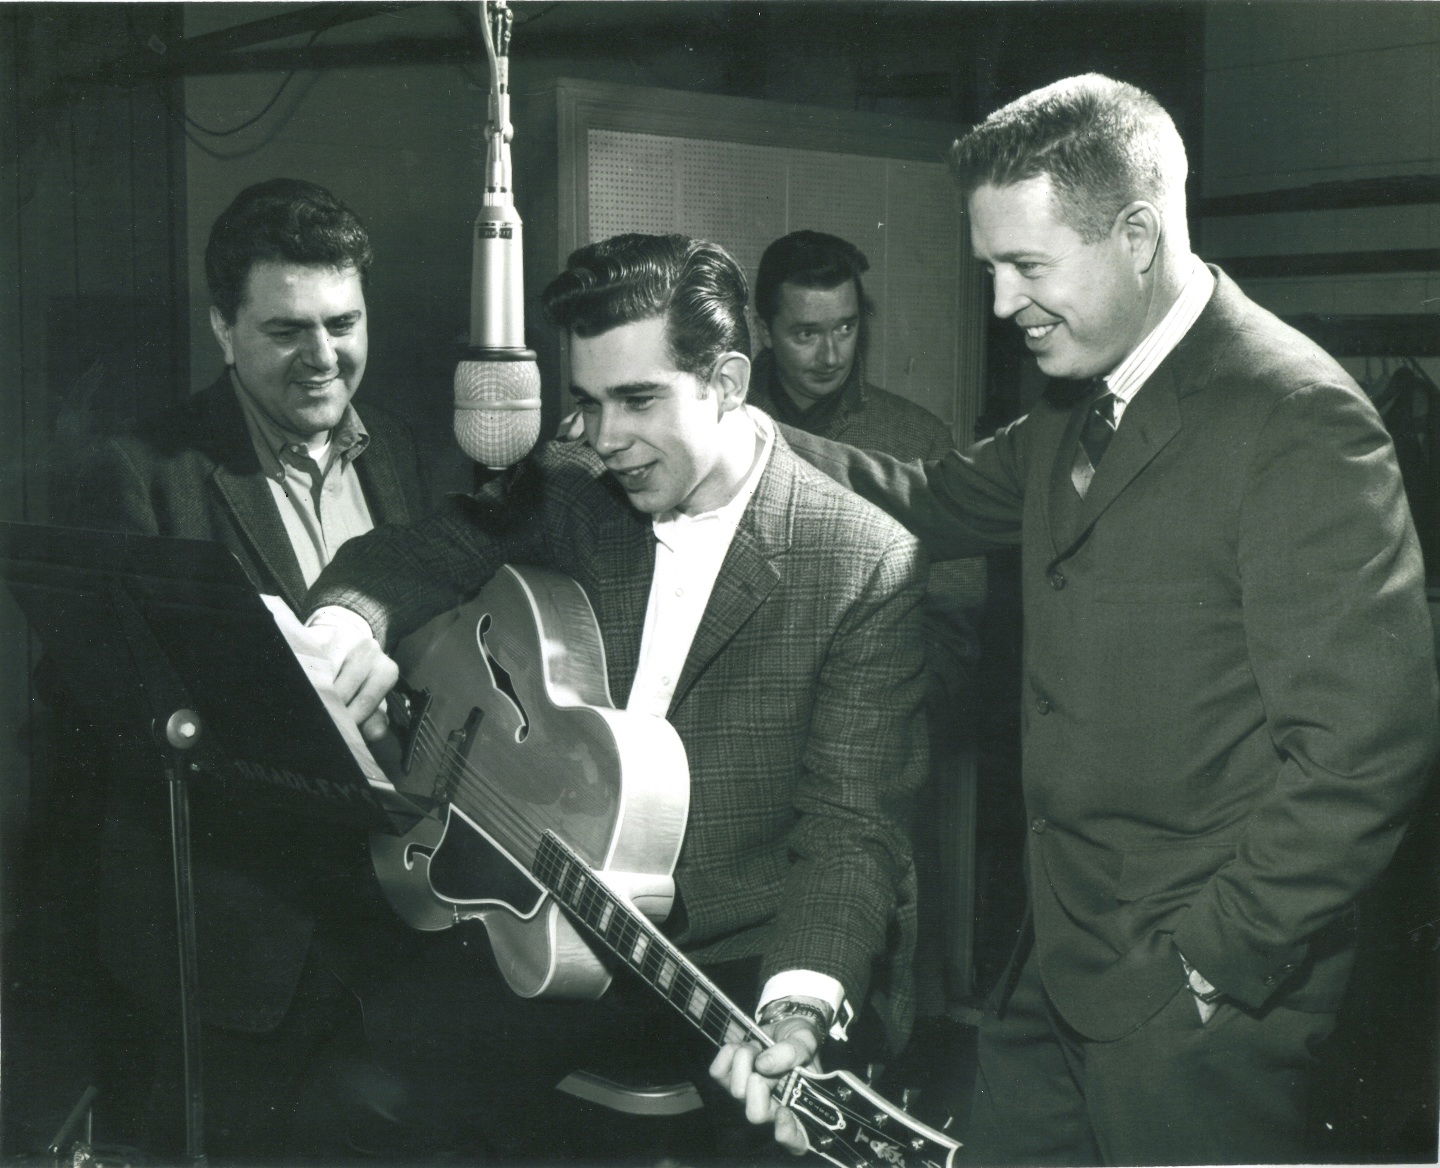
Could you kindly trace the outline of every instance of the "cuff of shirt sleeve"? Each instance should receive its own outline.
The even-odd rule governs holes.
[[[328,641],[330,648],[338,651],[342,658],[356,643],[373,638],[373,632],[366,619],[349,609],[336,605],[329,605],[317,609],[306,622],[306,627]]]
[[[845,998],[843,986],[837,979],[818,972],[806,970],[787,970],[770,977],[762,990],[756,1012],[773,1000],[786,997],[806,997],[825,1002],[831,1008],[833,1020],[829,1033],[832,1039],[844,1041],[854,1016],[853,1009]]]

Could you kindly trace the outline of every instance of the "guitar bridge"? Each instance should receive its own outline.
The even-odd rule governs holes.
[[[433,700],[430,690],[415,690],[401,679],[387,697],[387,718],[391,728],[402,745],[401,762],[401,774],[408,774],[412,767],[421,729]]]
[[[475,739],[485,715],[483,710],[473,706],[463,726],[452,731],[447,737],[443,764],[437,768],[435,782],[431,793],[434,800],[440,804],[451,802],[457,785],[463,776],[467,763],[469,746]]]

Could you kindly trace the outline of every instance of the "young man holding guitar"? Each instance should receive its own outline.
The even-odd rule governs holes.
[[[397,668],[381,649],[474,596],[505,564],[541,566],[575,580],[593,608],[603,646],[600,668],[618,707],[668,719],[686,750],[689,813],[674,869],[675,902],[660,932],[761,1024],[756,1032],[722,1029],[711,1075],[790,1148],[807,1142],[792,1111],[778,1107],[771,1091],[866,1011],[892,1051],[904,1043],[910,1020],[915,885],[905,818],[926,770],[918,607],[925,566],[914,540],[896,524],[801,463],[766,417],[744,404],[750,372],[746,277],[723,248],[687,237],[624,235],[580,249],[541,296],[550,320],[568,331],[577,440],[548,443],[511,476],[411,527],[384,528],[345,547],[311,592],[312,623],[331,624],[338,686],[363,724],[395,682]],[[411,994],[432,993],[430,1033],[390,1044],[398,1063],[442,1068],[452,1097],[494,1126],[515,1123],[521,1098],[540,1110],[558,1072],[596,1059],[593,1041],[646,1042],[650,1018],[624,979],[596,1003],[533,1002],[510,995],[470,925],[430,949],[434,966],[408,984]],[[383,1031],[385,1011],[367,1004],[367,1022]],[[464,763],[484,782],[484,750]],[[669,1044],[675,1031],[669,1019],[652,1042]],[[507,1152],[545,1151],[538,1143]]]

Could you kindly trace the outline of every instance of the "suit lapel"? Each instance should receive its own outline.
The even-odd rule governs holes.
[[[743,515],[720,570],[671,701],[672,713],[711,662],[779,584],[782,575],[773,561],[788,548],[796,482],[796,461],[777,431],[770,460]]]
[[[393,451],[379,428],[367,428],[370,439],[366,449],[353,463],[374,524],[403,523],[412,519],[394,463]]]
[[[636,672],[655,561],[655,538],[649,518],[634,511],[627,500],[607,510],[596,533],[595,569],[588,583],[594,593],[594,603],[601,620],[612,699],[618,708],[626,707]]]
[[[1075,531],[1075,514],[1080,501],[1071,479],[1071,471],[1088,397],[1064,413],[1064,419],[1046,429],[1044,440],[1037,449],[1037,466],[1050,466],[1050,479],[1047,490],[1043,494],[1044,522],[1051,545],[1052,557],[1060,555],[1072,541]]]
[[[1180,430],[1180,421],[1177,387],[1172,363],[1168,357],[1145,383],[1129,405],[1079,508],[1078,518],[1081,531],[1088,529]]]
[[[307,592],[302,574],[268,484],[256,458],[242,410],[226,374],[205,392],[214,395],[213,453],[217,463],[212,478],[221,499],[281,595],[298,613]]]

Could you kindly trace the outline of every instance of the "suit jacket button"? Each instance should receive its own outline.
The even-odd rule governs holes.
[[[1037,817],[1032,820],[1030,827],[1033,833],[1039,834],[1044,832],[1048,826],[1047,820],[1042,817]]]
[[[1048,699],[1044,697],[1039,697],[1035,703],[1035,708],[1038,713],[1042,715],[1048,714],[1051,709],[1051,704]]]
[[[1065,575],[1060,570],[1056,569],[1050,572],[1048,577],[1050,585],[1053,589],[1058,591],[1063,589],[1066,585],[1067,581]]]

